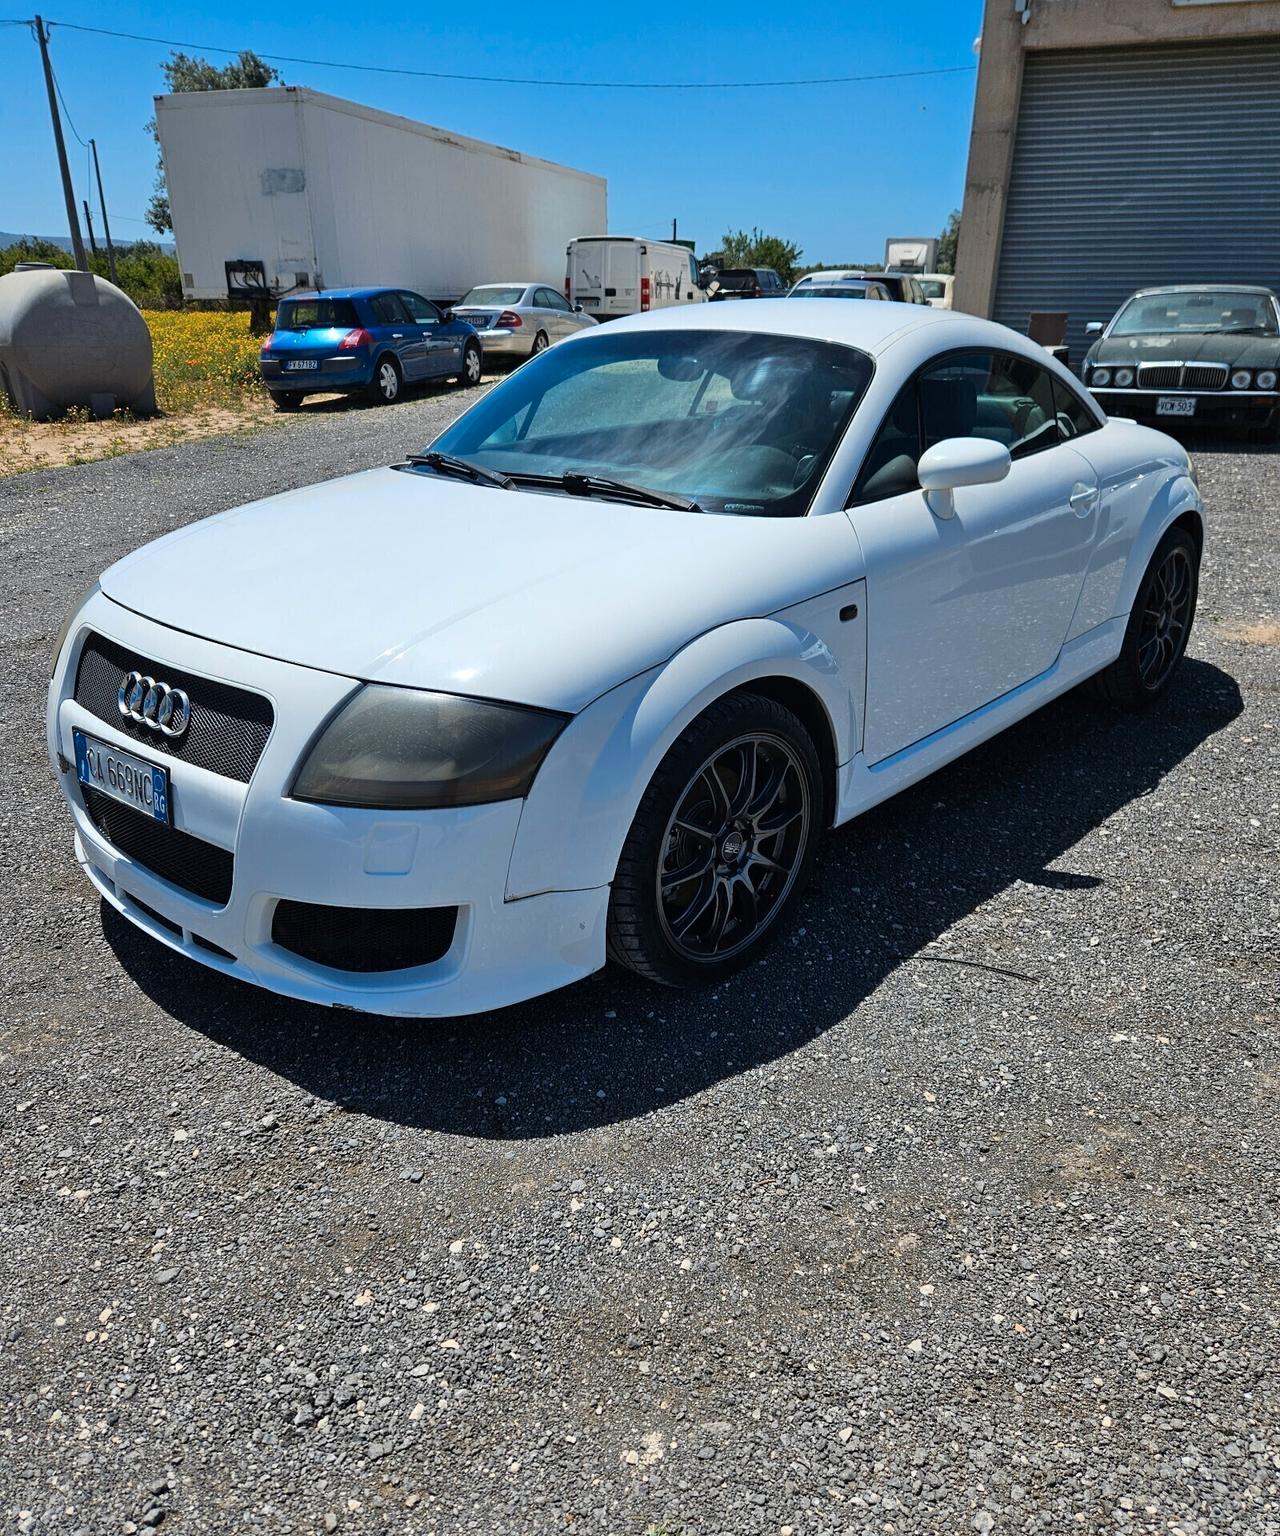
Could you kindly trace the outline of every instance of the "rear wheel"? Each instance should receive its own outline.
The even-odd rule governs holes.
[[[1167,690],[1183,657],[1195,615],[1198,592],[1199,552],[1194,538],[1182,527],[1173,527],[1161,539],[1139,587],[1119,657],[1094,679],[1096,691],[1113,704],[1132,709],[1148,708]]]
[[[276,409],[283,412],[298,410],[303,397],[300,391],[273,391],[272,395],[273,403]]]
[[[743,692],[716,702],[686,729],[668,752],[645,793],[622,852],[612,888],[607,934],[609,957],[648,978],[674,987],[713,983],[748,962],[781,930],[809,876],[819,829],[825,822],[823,781],[815,747],[798,718],[773,700]]]
[[[468,387],[473,387],[481,382],[483,367],[481,348],[475,341],[468,341],[464,348],[462,371],[459,376],[459,382]]]
[[[375,364],[374,375],[367,391],[370,399],[379,404],[392,404],[399,398],[402,386],[402,377],[398,365],[393,357],[388,354],[380,357]]]
[[[549,339],[545,331],[539,330],[535,336],[532,348],[531,355],[536,355],[547,348],[549,345]]]

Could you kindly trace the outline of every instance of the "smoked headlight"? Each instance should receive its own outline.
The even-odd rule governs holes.
[[[1234,389],[1241,390],[1248,389],[1252,380],[1252,374],[1247,370],[1241,369],[1234,372],[1231,376],[1231,384]]]
[[[1134,370],[1128,367],[1122,367],[1115,372],[1114,381],[1116,386],[1120,388],[1127,388],[1132,386],[1135,377]]]
[[[50,680],[56,675],[58,661],[70,632],[81,611],[93,595],[100,589],[99,583],[96,579],[70,609],[62,623],[54,641],[50,663]]]
[[[1264,391],[1270,391],[1275,389],[1277,381],[1277,372],[1269,369],[1261,371],[1257,374],[1255,382],[1257,388]]]
[[[540,764],[569,717],[548,711],[402,687],[366,685],[327,723],[305,757],[291,789],[291,798],[328,804],[381,809],[422,809],[472,805],[524,797]]]
[[[1090,379],[1090,385],[1097,387],[1104,387],[1110,383],[1111,379],[1111,371],[1107,368],[1096,368],[1092,371]]]

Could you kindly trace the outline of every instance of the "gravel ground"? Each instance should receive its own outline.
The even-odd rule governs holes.
[[[388,411],[309,411],[282,431],[22,477],[0,485],[4,710],[15,755],[6,798],[0,1104],[6,1136],[0,1218],[0,1531],[50,1533],[267,1531],[529,1536],[568,1531],[705,1536],[933,1532],[1280,1532],[1280,1403],[1277,1398],[1280,1003],[1277,926],[1280,455],[1210,446],[1198,458],[1214,521],[1199,623],[1177,693],[1149,718],[1116,717],[1070,697],[828,841],[795,938],[716,994],[673,996],[612,972],[506,1014],[446,1025],[396,1023],[288,1004],[181,961],[103,911],[73,864],[68,823],[44,761],[41,718],[49,638],[73,597],[110,558],[169,527],[265,492],[385,460],[424,441],[460,404],[444,390]]]

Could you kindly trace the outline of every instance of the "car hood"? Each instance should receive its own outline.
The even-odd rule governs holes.
[[[724,517],[477,486],[384,467],[263,500],[178,529],[113,565],[100,580],[106,596],[151,620],[237,648],[362,680],[445,690],[575,712],[611,687],[668,658],[694,636],[733,619],[767,614],[862,575],[856,538],[844,514],[798,519]]]
[[[1230,367],[1262,368],[1275,365],[1280,355],[1280,338],[1234,334],[1198,334],[1185,332],[1127,337],[1112,337],[1099,340],[1090,350],[1088,362],[1116,367],[1125,363],[1170,361],[1223,363]]]

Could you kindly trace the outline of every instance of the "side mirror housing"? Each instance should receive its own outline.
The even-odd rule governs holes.
[[[445,323],[453,323],[457,318],[456,313],[453,307],[448,307],[443,312],[443,319]]]
[[[1103,322],[1091,321],[1086,324],[1084,333],[1088,336],[1096,336],[1101,335],[1105,327]]]
[[[959,488],[999,483],[1008,476],[1012,463],[1009,451],[1004,445],[986,439],[970,437],[944,439],[926,451],[919,460],[918,479],[931,511],[942,520],[951,519],[955,514],[953,492]]]
[[[575,313],[584,313],[584,306],[579,302],[575,302],[573,305],[573,309]]]

